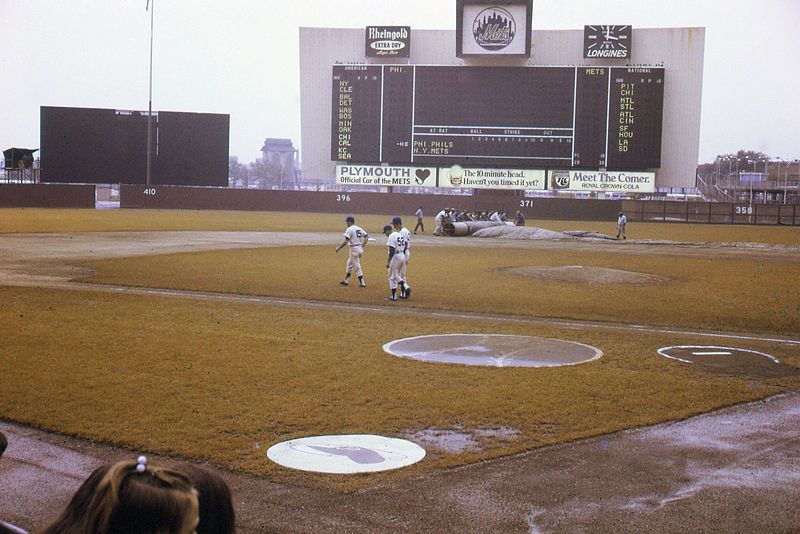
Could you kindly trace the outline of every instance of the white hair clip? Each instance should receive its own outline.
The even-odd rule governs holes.
[[[139,456],[137,460],[137,464],[136,469],[137,472],[141,473],[145,471],[147,467],[147,460],[146,456]]]

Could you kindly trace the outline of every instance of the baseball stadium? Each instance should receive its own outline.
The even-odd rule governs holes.
[[[10,445],[0,461],[0,519],[37,532],[66,506],[76,489],[98,466],[143,455],[164,466],[199,464],[219,474],[230,485],[239,532],[789,532],[800,528],[797,425],[800,421],[800,204],[788,202],[746,201],[671,201],[658,192],[696,187],[704,49],[704,28],[622,28],[631,53],[591,51],[593,30],[531,30],[531,1],[488,3],[458,0],[456,31],[387,26],[362,29],[300,28],[302,176],[292,170],[278,189],[233,188],[228,166],[229,118],[219,114],[111,110],[41,106],[41,158],[29,174],[9,155],[0,194],[0,430]],[[514,18],[518,42],[476,38],[482,23]],[[95,145],[95,158],[74,157],[77,141]],[[159,151],[150,158],[152,118],[157,122]],[[387,268],[396,256],[405,257],[401,274]],[[186,159],[186,143],[204,155]],[[407,228],[407,246],[391,237]]]

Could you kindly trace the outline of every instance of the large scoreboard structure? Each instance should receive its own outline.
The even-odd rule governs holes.
[[[104,183],[145,184],[147,176],[147,112],[126,110],[41,106],[40,111],[41,181],[55,183]],[[158,185],[228,186],[229,137],[230,117],[226,114],[159,111],[154,113],[152,120],[153,137],[151,184]]]
[[[340,162],[440,165],[458,164],[503,167],[633,170],[660,167],[664,69],[650,67],[478,67],[392,65],[334,65],[332,78],[331,159]]]
[[[591,43],[617,39],[625,30],[627,57],[607,53],[584,56],[585,29],[563,30],[532,29],[530,56],[458,56],[456,31],[411,29],[409,58],[373,58],[363,54],[364,29],[326,28],[300,28],[301,162],[304,176],[341,185],[396,186],[388,180],[357,180],[368,172],[372,178],[398,171],[431,175],[422,182],[414,179],[407,187],[457,187],[450,170],[467,173],[500,176],[524,176],[523,189],[561,189],[569,191],[607,191],[605,178],[638,176],[648,181],[638,192],[695,187],[699,147],[705,36],[705,28],[632,28],[628,26],[590,26],[599,29]]]

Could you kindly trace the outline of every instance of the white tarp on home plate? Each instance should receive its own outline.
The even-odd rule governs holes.
[[[422,460],[426,453],[424,449],[410,441],[373,435],[329,435],[300,438],[279,443],[269,448],[267,455],[270,460],[284,467],[306,471],[340,474],[348,474],[383,471],[404,467]]]

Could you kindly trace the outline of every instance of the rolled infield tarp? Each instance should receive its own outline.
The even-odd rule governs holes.
[[[452,237],[468,236],[481,229],[497,226],[505,226],[507,223],[500,221],[469,221],[465,222],[453,222],[445,223],[443,230],[444,235]]]

